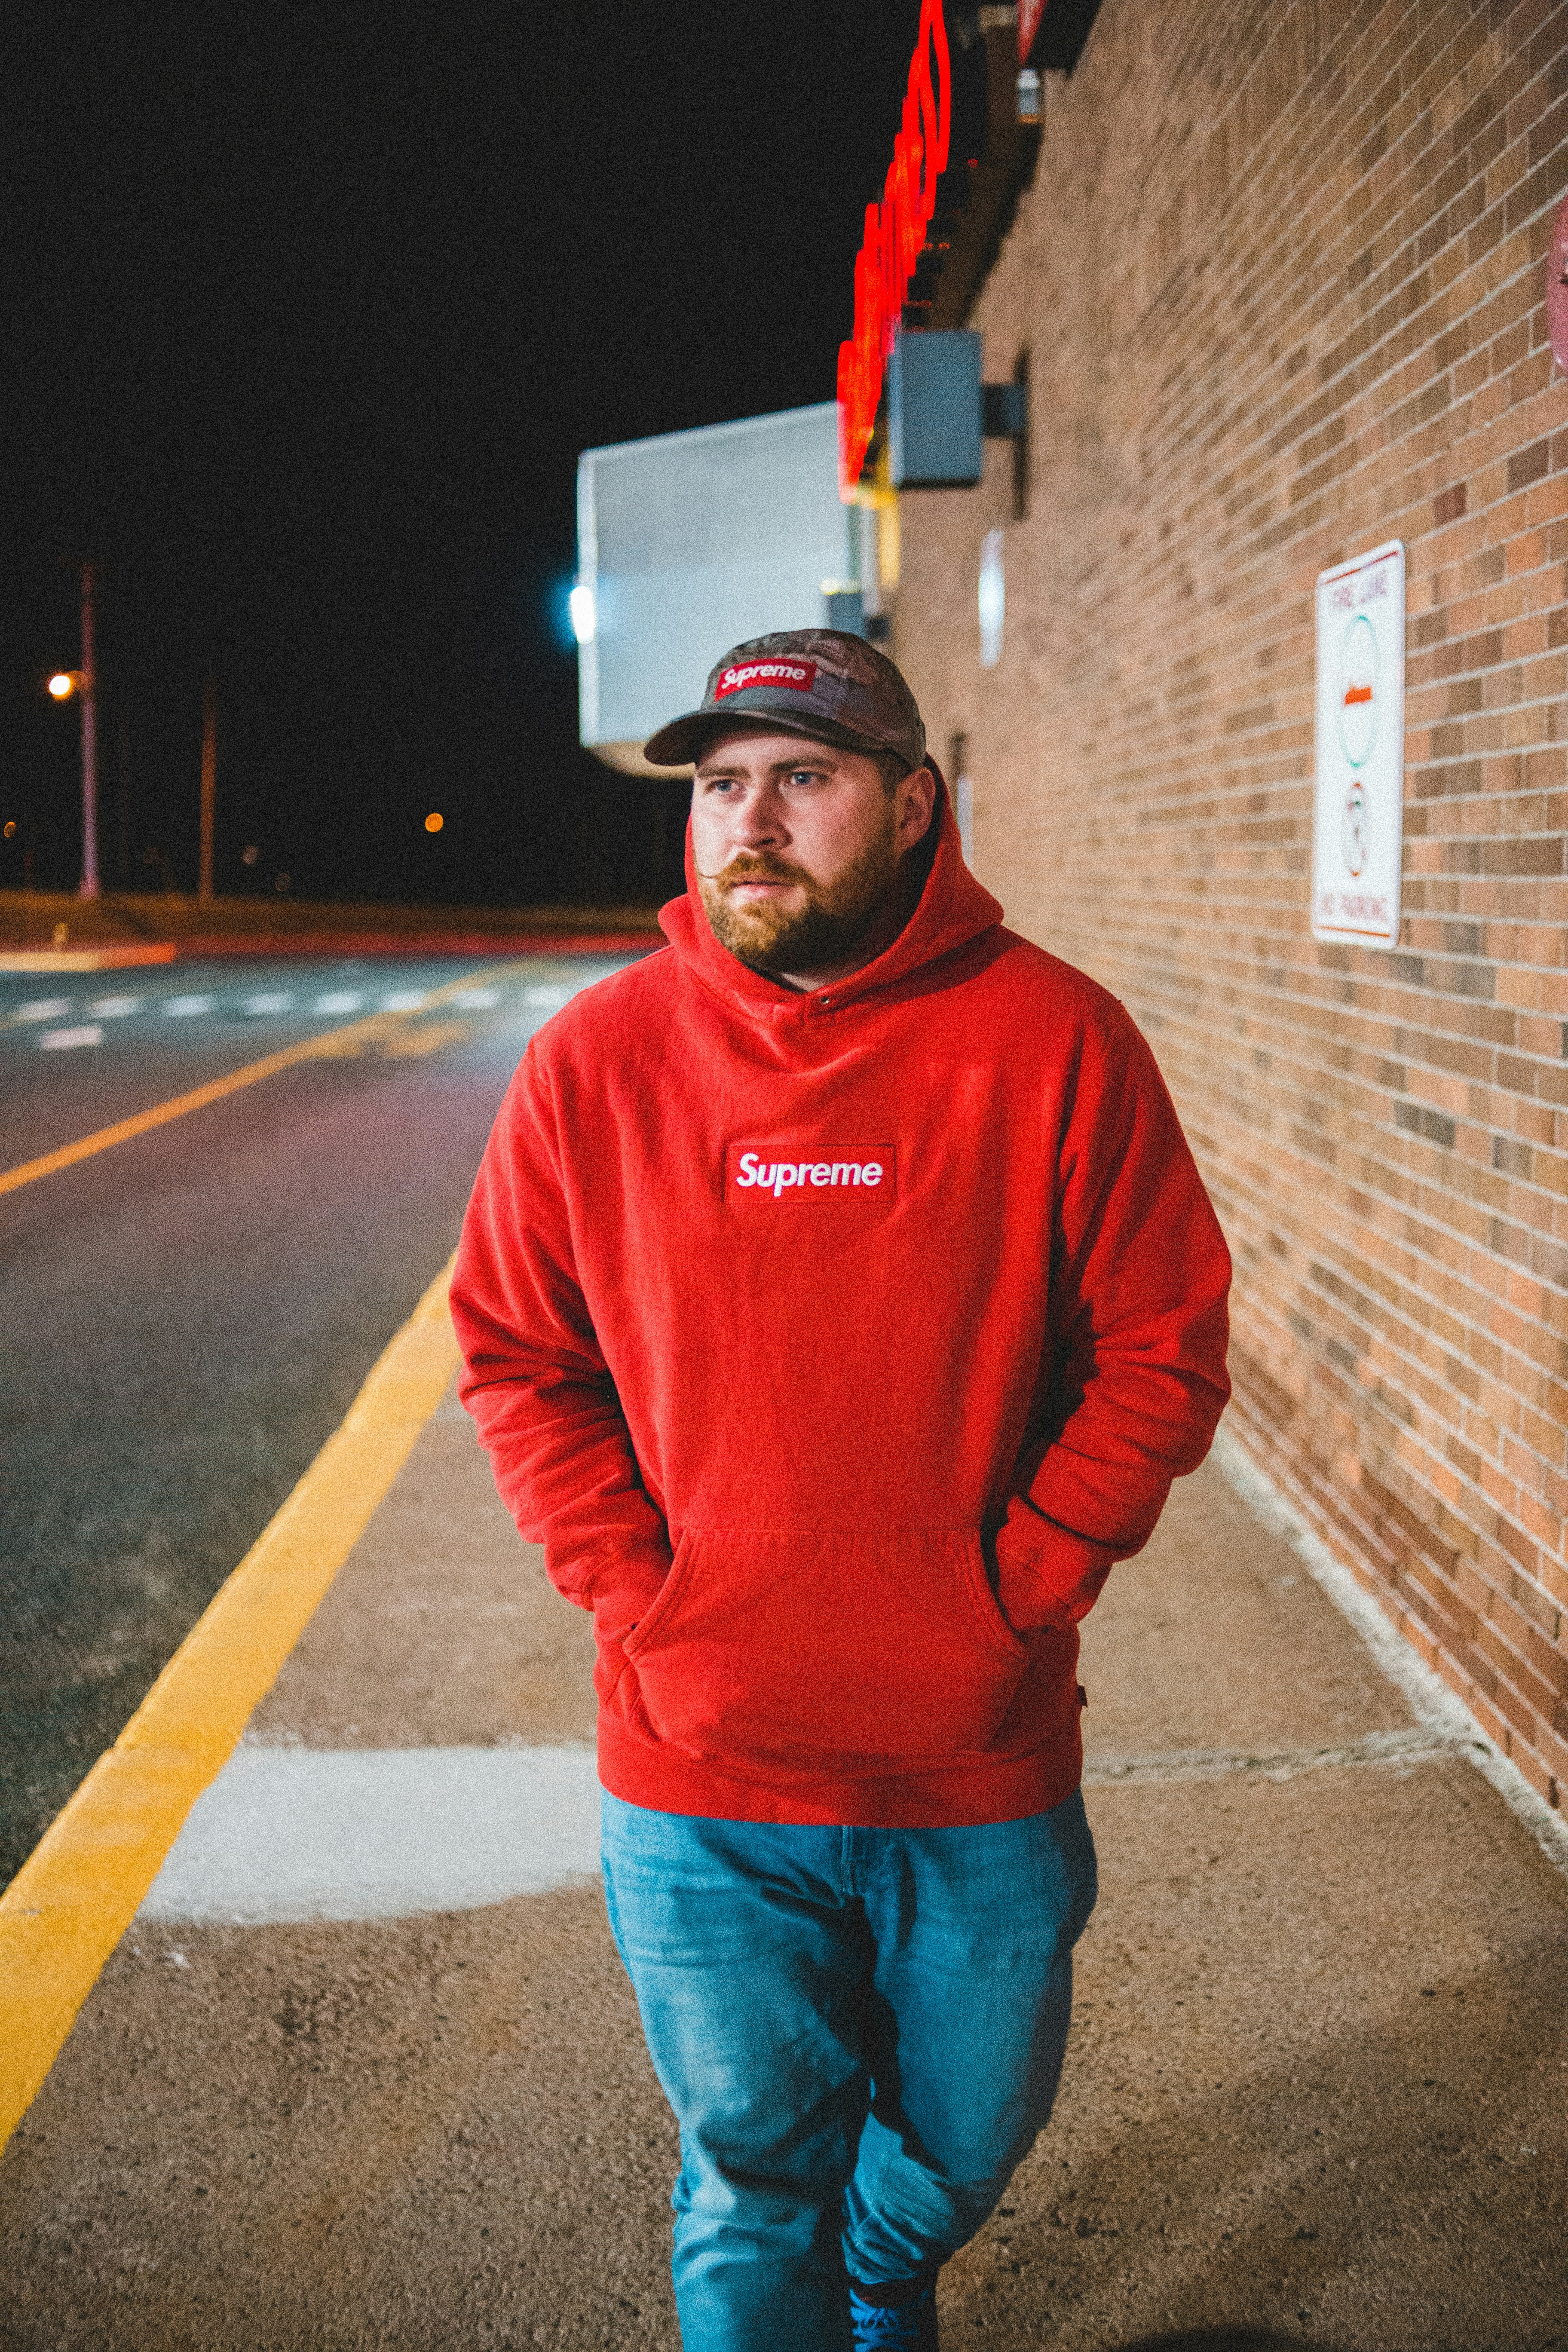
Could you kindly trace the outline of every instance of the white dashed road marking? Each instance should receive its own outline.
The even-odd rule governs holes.
[[[125,1020],[137,1013],[160,1013],[168,1018],[194,1018],[223,1012],[250,1018],[349,1014],[360,1012],[368,1001],[376,1001],[384,1013],[420,1013],[429,1005],[429,990],[397,990],[369,1000],[364,991],[334,990],[310,1000],[291,991],[271,990],[235,996],[205,992],[159,996],[106,995],[79,1007],[78,1000],[66,998],[35,999],[7,1010],[0,1005],[0,1024],[66,1024],[84,1011],[92,1024]],[[576,992],[572,984],[538,984],[516,992],[493,986],[467,989],[451,1000],[454,1007],[468,1011],[489,1011],[518,998],[534,1013],[560,1010]],[[78,1027],[58,1029],[36,1042],[51,1049],[101,1044],[101,1033],[84,1022]]]
[[[96,1024],[86,1024],[74,1027],[47,1031],[38,1035],[37,1044],[40,1050],[61,1050],[100,1045],[103,1036],[102,1028]]]

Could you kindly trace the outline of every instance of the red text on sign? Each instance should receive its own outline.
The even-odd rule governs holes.
[[[900,125],[880,203],[867,206],[864,239],[855,265],[854,335],[839,346],[838,382],[841,493],[847,499],[859,478],[880,398],[884,373],[904,301],[935,207],[937,180],[947,165],[951,128],[951,68],[942,0],[923,0]]]

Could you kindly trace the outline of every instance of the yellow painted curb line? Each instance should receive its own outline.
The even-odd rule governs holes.
[[[193,1803],[216,1775],[436,1410],[458,1360],[447,1305],[449,1263],[376,1362],[345,1419],[177,1650],[111,1748],[99,1759],[0,1898],[0,2148],[37,2094],[89,1991],[158,1872]]]
[[[401,1013],[382,1012],[304,1040],[29,1161],[0,1172],[0,1194],[6,1193],[194,1111],[305,1060],[345,1055],[380,1036],[391,1040],[394,1054],[406,1050],[398,1044],[421,1013],[436,1010],[492,974],[480,970],[428,992],[422,1006]],[[452,1042],[461,1024],[446,1024],[437,1043]]]

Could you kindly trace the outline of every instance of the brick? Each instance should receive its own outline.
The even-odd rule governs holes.
[[[1075,79],[975,312],[992,367],[1026,345],[1052,352],[1053,440],[1025,522],[1013,522],[1004,451],[988,449],[981,488],[906,500],[896,641],[938,742],[962,728],[977,782],[976,863],[1020,928],[1107,982],[1155,1044],[1237,1257],[1236,1418],[1258,1453],[1499,1739],[1568,1775],[1568,1728],[1545,1724],[1547,1613],[1568,1603],[1568,423],[1542,331],[1540,268],[1552,213],[1568,179],[1568,64],[1559,11],[1445,0],[1336,16],[1331,71],[1287,70],[1312,0],[1195,17],[1173,56],[1153,0],[1126,0],[1097,24],[1094,74]],[[1405,935],[1395,954],[1313,947],[1307,934],[1316,571],[1393,535],[1408,547]],[[974,548],[994,524],[1008,530],[1008,643],[997,670],[978,672],[972,611]],[[1293,221],[1291,268],[1270,267],[1281,212]]]
[[[1564,837],[1560,835],[1484,841],[1481,845],[1481,871],[1487,874],[1517,876],[1558,875],[1564,871]]]
[[[1447,1150],[1453,1150],[1454,1121],[1438,1110],[1428,1110],[1425,1103],[1394,1103],[1394,1125],[1412,1136],[1422,1136]]]

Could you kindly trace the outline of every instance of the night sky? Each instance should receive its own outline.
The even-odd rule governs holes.
[[[637,5],[195,5],[131,4],[8,11],[5,58],[4,521],[0,528],[0,814],[20,828],[0,849],[0,883],[20,884],[26,843],[37,887],[74,887],[80,859],[78,709],[47,702],[44,677],[78,660],[75,566],[100,562],[100,854],[106,887],[195,887],[202,684],[212,676],[221,701],[216,887],[327,896],[523,904],[648,900],[679,885],[679,790],[615,778],[580,750],[565,596],[574,565],[574,459],[583,447],[827,399],[851,312],[853,257],[896,133],[920,0],[796,0],[771,11],[701,0]]]

